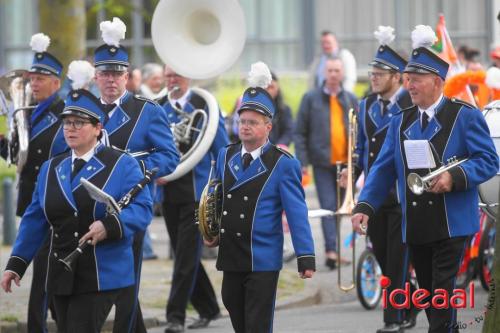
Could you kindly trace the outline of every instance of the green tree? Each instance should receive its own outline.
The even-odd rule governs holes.
[[[58,58],[62,63],[66,71],[70,62],[76,59],[81,59],[85,56],[86,34],[86,19],[85,0],[39,0],[39,13],[40,31],[48,35],[51,39],[51,44],[49,48],[49,52]]]

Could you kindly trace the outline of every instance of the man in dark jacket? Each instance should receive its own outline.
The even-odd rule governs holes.
[[[342,88],[343,72],[342,61],[338,58],[328,58],[325,67],[325,81],[321,87],[315,88],[306,93],[302,99],[297,119],[295,133],[295,144],[297,157],[302,165],[302,170],[305,174],[310,163],[313,167],[314,179],[321,208],[331,210],[336,210],[337,204],[336,188],[337,184],[336,167],[337,162],[347,163],[347,146],[348,112],[351,108],[357,109],[358,102],[355,96]],[[322,228],[325,242],[326,264],[330,269],[335,269],[337,262],[336,217],[323,217],[322,222]]]

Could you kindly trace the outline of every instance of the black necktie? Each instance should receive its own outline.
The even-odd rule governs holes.
[[[253,158],[251,154],[247,152],[243,156],[243,168],[244,170],[247,169],[251,162],[252,162]]]
[[[112,111],[116,106],[116,104],[114,103],[110,103],[112,104],[104,104],[104,109],[106,113],[108,113]]]
[[[387,113],[388,109],[388,105],[390,104],[390,100],[382,100],[381,98],[382,106],[382,115],[385,115]]]
[[[429,122],[429,117],[426,112],[423,112],[422,115],[421,123],[422,125],[422,130],[423,132],[426,128]]]
[[[77,158],[73,161],[73,170],[71,174],[71,175],[72,180],[76,174],[81,170],[86,163],[85,159]]]

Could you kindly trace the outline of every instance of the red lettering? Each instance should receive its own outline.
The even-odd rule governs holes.
[[[418,289],[413,292],[412,297],[412,302],[415,307],[419,309],[424,309],[429,308],[430,304],[429,302],[421,303],[420,302],[422,301],[429,296],[430,296],[430,292],[425,289]]]
[[[410,286],[409,282],[405,282],[405,289],[394,289],[390,294],[389,301],[393,308],[398,309],[402,309],[404,308],[409,309],[410,307]],[[400,294],[404,296],[404,302],[400,304],[398,304],[396,300],[396,296]]]
[[[467,304],[466,295],[467,297],[465,290],[463,289],[454,289],[453,291],[454,295],[450,298],[450,306],[453,308],[457,309],[462,308],[466,308]]]
[[[434,296],[432,298],[432,305],[434,309],[447,309],[449,306],[449,295],[447,291],[444,289],[440,288],[435,290]]]

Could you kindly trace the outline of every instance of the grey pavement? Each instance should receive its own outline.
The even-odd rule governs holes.
[[[274,326],[276,332],[375,332],[382,324],[382,308],[369,311],[364,310],[358,301],[355,290],[346,293],[339,290],[337,286],[337,271],[330,271],[324,265],[324,252],[320,220],[316,219],[310,221],[314,237],[317,257],[317,271],[313,279],[301,280],[297,276],[295,259],[285,265],[280,277],[280,287],[278,291]],[[172,262],[169,258],[168,238],[162,217],[156,217],[150,227],[154,249],[159,259],[144,262],[142,271],[140,297],[143,314],[150,332],[162,332],[165,321],[165,307],[171,282]],[[31,274],[31,265],[18,288],[14,291],[11,295],[0,292],[0,332],[24,332]],[[223,317],[211,323],[209,328],[198,331],[203,333],[232,332],[228,315],[221,302],[220,291],[222,273],[215,270],[215,260],[204,260],[204,265],[218,295]],[[459,319],[466,323],[479,319],[480,313],[479,307],[485,305],[487,296],[477,283],[476,292],[476,309],[468,309],[460,312]],[[318,208],[314,187],[310,185],[306,190],[307,203],[310,209]],[[0,248],[0,271],[4,266],[12,248],[4,246]],[[351,282],[351,265],[342,267],[342,282],[345,286]],[[410,332],[426,332],[426,318],[421,315],[416,329]],[[347,219],[341,226],[344,239],[350,232],[350,224]],[[193,309],[188,309],[186,326],[198,316]],[[477,323],[462,331],[467,332],[479,332],[481,324]],[[364,240],[360,238],[357,242],[357,255],[364,249]],[[351,257],[351,249],[343,247],[343,255]],[[113,314],[111,313],[105,329],[109,329]],[[17,320],[19,324],[6,322],[6,320]]]

